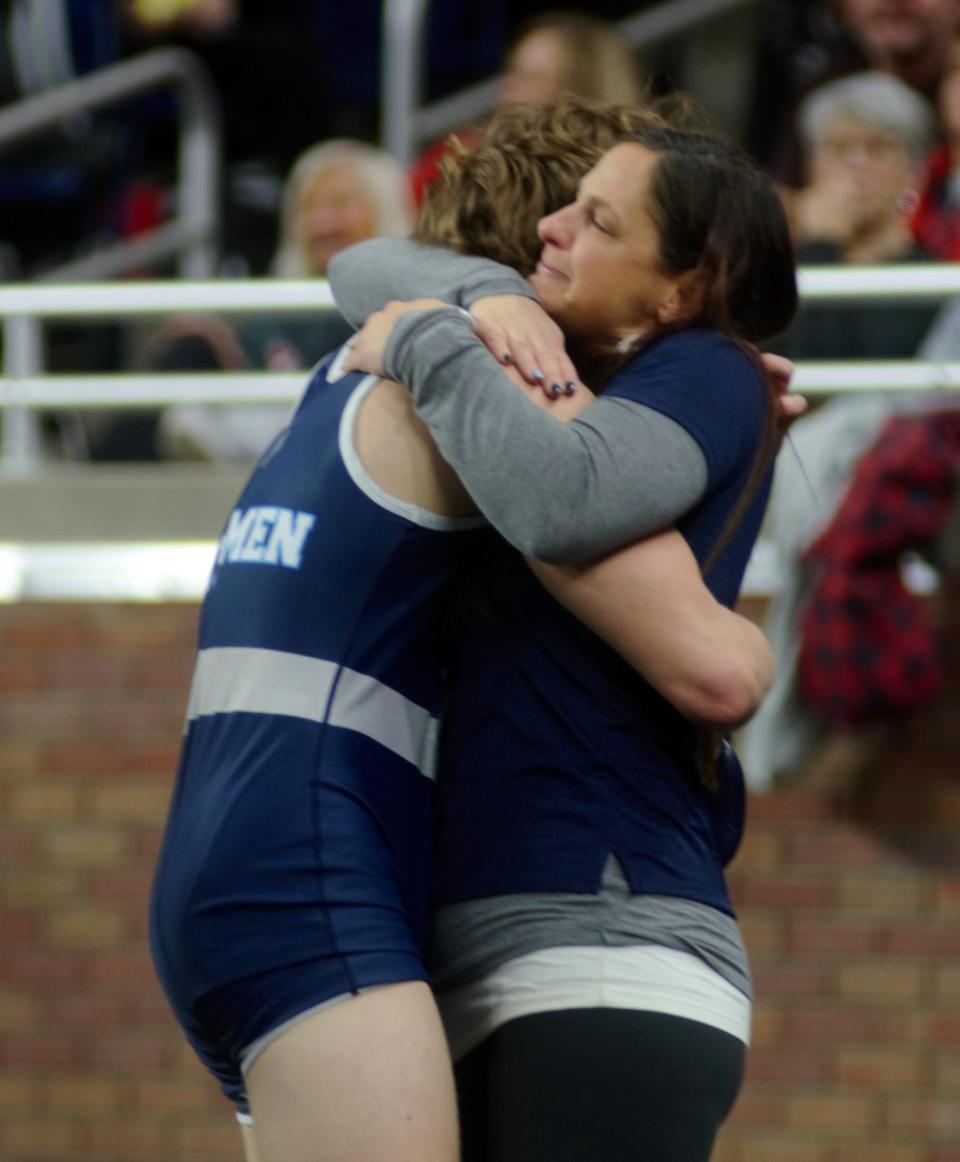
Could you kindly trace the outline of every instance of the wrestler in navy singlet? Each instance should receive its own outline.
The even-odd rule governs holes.
[[[245,1108],[239,1062],[246,1047],[287,1020],[330,999],[379,983],[427,979],[420,953],[426,930],[434,751],[443,685],[446,589],[465,549],[483,535],[481,518],[455,519],[435,515],[388,496],[369,479],[354,451],[352,435],[357,410],[376,378],[353,374],[335,379],[328,366],[317,370],[289,427],[277,438],[254,472],[225,525],[200,620],[199,647],[180,767],[151,901],[151,939],[157,970],[180,1022],[200,1055],[241,1109]]]

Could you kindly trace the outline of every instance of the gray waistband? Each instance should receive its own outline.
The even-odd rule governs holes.
[[[440,992],[478,979],[514,957],[548,947],[579,945],[623,946],[648,943],[694,954],[752,1000],[752,989],[747,954],[736,920],[712,907],[676,897],[631,894],[618,862],[610,857],[599,894],[548,893],[507,895],[461,902],[440,908],[435,916],[430,965],[435,988]]]

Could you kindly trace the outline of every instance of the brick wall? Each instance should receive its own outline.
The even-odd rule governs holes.
[[[145,941],[145,900],[175,765],[191,666],[196,610],[189,606],[92,606],[16,605],[0,611],[0,1162],[215,1162],[240,1159],[239,1141],[226,1104],[183,1043],[153,977]],[[752,802],[748,837],[731,878],[754,965],[759,997],[748,1081],[715,1155],[722,1162],[960,1162],[960,779],[959,678],[955,661],[944,697],[908,725],[874,740],[839,739],[829,762],[792,787]],[[960,656],[960,614],[945,632]]]

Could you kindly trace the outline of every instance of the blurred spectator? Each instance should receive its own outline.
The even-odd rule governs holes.
[[[792,426],[790,449],[778,461],[765,532],[777,552],[780,584],[763,625],[777,657],[777,677],[765,704],[743,732],[739,748],[749,783],[760,790],[797,775],[817,751],[831,724],[876,724],[912,708],[933,695],[938,677],[923,611],[904,587],[899,571],[909,552],[925,551],[944,526],[949,509],[949,482],[957,460],[950,452],[951,437],[934,415],[952,406],[945,394],[859,392],[834,398]],[[932,138],[935,117],[926,99],[890,74],[866,72],[835,80],[813,91],[800,108],[800,126],[807,155],[810,183],[789,199],[801,263],[888,263],[931,259],[915,242],[908,227],[919,163]],[[909,358],[919,351],[938,311],[935,305],[849,303],[804,306],[783,346],[798,359]]]
[[[543,105],[551,103],[564,93],[601,101],[628,104],[640,102],[644,96],[644,88],[631,46],[624,40],[615,24],[580,11],[560,10],[536,15],[520,28],[507,53],[501,88],[501,104]]]
[[[547,105],[565,93],[600,101],[628,104],[641,103],[646,97],[646,87],[632,49],[613,22],[576,10],[558,10],[538,14],[521,26],[507,52],[501,82],[499,104]],[[415,199],[419,204],[424,186],[438,176],[440,159],[452,148],[449,136],[425,151],[413,166],[411,176]],[[481,130],[475,125],[457,131],[453,136],[465,145],[477,139]]]
[[[273,276],[286,279],[323,278],[332,255],[354,243],[378,235],[406,234],[412,225],[412,207],[404,172],[388,154],[372,145],[348,140],[334,140],[309,148],[292,168],[284,192],[279,244],[270,270]],[[352,329],[337,313],[259,316],[233,326],[215,317],[173,319],[155,336],[152,367],[170,371],[263,369],[289,371],[309,367],[348,338]],[[226,406],[180,405],[165,412],[152,455],[250,460],[255,459],[285,422],[290,410],[288,405],[242,405]],[[111,458],[131,458],[129,421],[125,432],[114,430],[110,436]]]
[[[785,195],[795,234],[799,264],[877,264],[929,260],[930,255],[916,243],[910,229],[910,215],[916,204],[916,185],[920,162],[932,139],[935,118],[927,102],[904,83],[885,73],[858,73],[819,87],[802,104],[798,118],[806,150],[809,181],[799,192]],[[792,357],[815,359],[906,357],[914,355],[937,311],[929,305],[851,303],[804,306],[784,342]]]
[[[932,102],[942,80],[958,61],[957,37],[960,13],[956,0],[777,0],[764,7],[764,23],[755,84],[754,121],[748,132],[748,146],[779,180],[794,186],[802,180],[802,147],[796,112],[806,95],[822,84],[857,71],[879,71],[892,74]]]
[[[954,70],[945,77],[940,86],[937,102],[944,141],[928,155],[920,185],[918,205],[912,223],[914,235],[925,250],[937,258],[955,261],[960,259],[960,70]]]
[[[114,229],[116,212],[129,171],[132,142],[128,126],[122,116],[77,114],[42,134],[3,148],[0,164],[0,278],[7,280],[29,275],[74,257],[78,249]],[[120,40],[113,0],[4,0],[0,5],[0,104],[8,105],[60,86],[119,60]]]
[[[119,0],[125,30],[127,55],[162,45],[184,46],[197,55],[210,71],[222,110],[224,143],[225,183],[223,246],[234,274],[264,274],[274,243],[274,230],[283,177],[303,149],[329,135],[333,121],[331,95],[327,86],[323,37],[313,20],[313,0]],[[174,152],[175,118],[168,97],[148,103],[154,116],[143,115],[145,147],[158,180],[165,181]]]
[[[875,730],[932,697],[938,686],[931,631],[912,592],[929,584],[929,574],[915,562],[919,557],[938,568],[956,568],[956,474],[960,461],[959,393],[858,393],[837,396],[791,427],[791,447],[778,458],[764,536],[775,551],[779,583],[764,618],[764,629],[777,659],[775,682],[761,708],[739,736],[738,747],[748,785],[755,791],[771,789],[799,776],[817,755],[831,725],[857,723]],[[817,692],[811,683],[811,662],[830,675]],[[833,612],[811,635],[809,621]]]

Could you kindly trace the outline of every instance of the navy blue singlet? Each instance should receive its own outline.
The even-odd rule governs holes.
[[[239,1057],[251,1043],[295,1015],[334,997],[374,984],[427,978],[420,952],[426,934],[435,741],[444,689],[445,604],[449,582],[483,521],[442,517],[389,497],[368,478],[353,448],[352,431],[359,405],[377,380],[356,374],[337,378],[319,367],[289,427],[263,456],[226,523],[201,615],[198,652],[181,761],[151,902],[151,939],[157,970],[179,1020],[200,1056],[243,1110]]]

